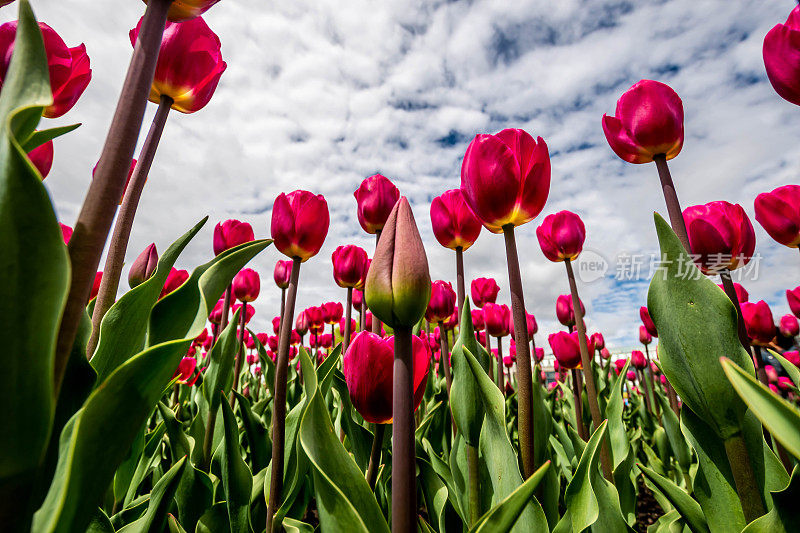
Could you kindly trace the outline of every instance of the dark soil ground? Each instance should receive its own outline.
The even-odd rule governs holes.
[[[650,489],[646,487],[640,475],[637,481],[639,494],[638,495],[636,507],[636,523],[633,528],[638,532],[645,533],[648,527],[654,523],[664,514],[663,510],[655,499]]]

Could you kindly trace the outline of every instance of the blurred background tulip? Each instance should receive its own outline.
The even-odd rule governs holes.
[[[288,260],[277,260],[273,273],[273,277],[276,284],[280,289],[284,289],[288,288],[291,273],[292,261]]]
[[[450,318],[456,303],[456,294],[452,287],[451,283],[440,280],[436,280],[431,285],[430,299],[428,305],[425,315],[427,320],[432,323],[437,324]]]
[[[694,261],[704,274],[716,274],[723,270],[733,270],[747,264],[752,257],[755,246],[755,235],[752,224],[744,210],[740,205],[722,201],[715,201],[707,204],[688,207],[683,213]]]
[[[658,337],[657,329],[650,315],[648,308],[645,306],[641,306],[639,312],[641,320],[647,332],[653,337]]]
[[[639,326],[639,342],[645,345],[649,345],[652,341],[652,336],[644,325]]]
[[[800,325],[797,318],[794,315],[788,314],[781,317],[779,325],[779,329],[782,335],[786,337],[797,337],[800,333]]]
[[[647,366],[647,362],[644,353],[638,350],[633,350],[630,357],[631,365],[635,368],[639,370],[644,370]]]
[[[769,192],[759,194],[755,200],[755,218],[775,241],[789,247],[796,248],[800,247],[800,185],[786,185]],[[800,31],[796,34],[800,37]],[[793,13],[798,11],[797,7]],[[798,50],[800,58],[800,47]]]
[[[141,284],[152,276],[156,269],[159,258],[155,243],[150,243],[140,254],[131,266],[128,276],[129,286],[133,288]]]
[[[787,301],[792,312],[796,317],[800,318],[800,285],[794,289],[786,289],[786,295]]]
[[[767,345],[771,342],[775,335],[775,326],[771,310],[764,300],[755,303],[749,302],[743,303],[741,307],[746,327],[747,333],[750,338],[752,344],[763,346]]]

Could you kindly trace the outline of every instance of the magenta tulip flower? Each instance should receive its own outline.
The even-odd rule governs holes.
[[[793,314],[788,314],[781,317],[779,325],[779,329],[782,335],[786,337],[797,337],[800,333],[800,325],[797,318]]]
[[[245,268],[238,273],[234,278],[232,282],[232,288],[234,297],[241,302],[252,302],[256,300],[260,291],[260,278],[256,271],[249,268]]]
[[[128,278],[130,287],[133,288],[141,284],[152,276],[156,269],[159,258],[155,243],[150,243],[140,254],[130,267]]]
[[[647,362],[644,353],[638,350],[633,350],[630,357],[631,365],[638,370],[642,370],[647,367]]]
[[[783,357],[796,366],[800,366],[800,352],[796,350],[786,351],[783,353]]]
[[[755,234],[749,218],[741,206],[723,201],[715,201],[707,204],[689,207],[683,211],[691,249],[697,266],[706,274],[716,274],[723,270],[733,270],[747,264],[752,257],[755,245]]]
[[[357,215],[359,223],[367,233],[374,234],[382,230],[394,206],[400,198],[399,190],[389,179],[379,173],[365,178],[359,187],[354,193],[357,203]]]
[[[329,215],[327,203],[324,197],[302,190],[297,190],[288,194],[282,193],[277,197],[273,205],[271,225],[271,233],[276,249],[290,258],[297,258],[304,262],[318,253],[323,244],[329,228]]]
[[[800,285],[794,289],[786,289],[786,295],[787,301],[792,312],[796,317],[800,318]]]
[[[652,162],[655,156],[665,155],[667,160],[674,158],[681,150],[684,138],[683,111],[682,101],[672,88],[663,83],[650,80],[641,80],[635,84],[618,99],[614,117],[603,115],[602,124],[606,138],[613,151],[622,159],[630,163],[640,164]]]
[[[206,106],[215,92],[221,76],[228,65],[222,60],[220,40],[200,16],[182,23],[168,22],[164,30],[154,77],[150,92],[150,101],[159,104],[163,95],[173,99],[171,108],[184,113],[193,113]],[[136,28],[130,31],[131,44],[135,45],[142,22],[141,19]]]
[[[600,355],[603,359],[608,360],[610,359],[611,355],[610,351],[605,347],[603,347],[600,351]]]
[[[652,341],[653,337],[652,336],[644,325],[639,326],[639,342],[645,345],[649,345]]]
[[[448,320],[452,314],[456,303],[456,294],[451,283],[440,280],[432,282],[430,300],[425,314],[427,320],[432,323],[439,323]]]
[[[601,350],[605,347],[605,343],[603,335],[599,332],[595,332],[590,336],[590,340],[594,346],[596,350]]]
[[[569,211],[561,211],[554,214],[548,215],[537,229],[536,234],[543,253],[549,261],[558,262],[575,259],[582,250],[586,234],[584,223],[577,214]]]
[[[504,225],[513,227],[528,223],[542,211],[549,193],[551,168],[547,145],[541,137],[535,139],[522,129],[506,129],[494,135],[484,134],[477,135],[470,144],[463,159],[461,171],[461,189],[465,201],[477,218],[486,228],[495,233],[502,233]]]
[[[572,302],[572,298],[570,294],[565,294],[558,296],[556,303],[556,314],[559,321],[562,325],[569,327],[575,325],[575,315]],[[585,307],[581,300],[579,299],[581,309],[581,313],[585,315]]]
[[[251,224],[232,219],[217,224],[214,230],[213,241],[214,252],[216,256],[227,250],[247,242],[254,241],[254,233]]]
[[[168,275],[161,293],[160,298],[164,297],[178,288],[189,279],[189,273],[185,270],[179,270],[173,267]]]
[[[495,304],[490,302],[485,304],[483,308],[484,320],[487,333],[494,337],[502,337],[508,335],[510,332],[511,312],[508,306],[504,304]]]
[[[342,317],[344,312],[342,303],[338,302],[327,302],[321,306],[323,317],[324,323],[329,324],[334,324],[339,322]]]
[[[433,199],[430,210],[431,221],[434,235],[440,244],[445,247],[454,250],[459,248],[463,251],[471,247],[480,234],[481,224],[464,200],[461,189],[452,189]]]
[[[28,152],[28,157],[36,168],[43,181],[47,176],[52,168],[54,157],[54,145],[52,141],[48,141]]]
[[[649,333],[651,337],[658,337],[657,329],[652,319],[646,306],[642,306],[639,311],[640,317],[645,329]]]
[[[343,359],[343,372],[353,406],[366,421],[381,424],[390,423],[392,419],[392,398],[394,347],[394,337],[384,339],[373,333],[364,331],[360,333],[354,338]],[[430,357],[428,346],[417,335],[412,336],[414,408],[415,411],[421,402],[427,381]]]
[[[762,300],[755,303],[749,302],[741,304],[742,313],[748,335],[751,339],[751,343],[761,346],[769,344],[775,336],[775,327],[773,317],[770,309],[766,302]]]
[[[500,289],[496,281],[492,278],[476,278],[471,283],[471,294],[473,302],[476,307],[481,308],[488,302],[495,303]]]
[[[363,287],[366,277],[369,261],[367,253],[363,248],[354,245],[338,246],[332,255],[333,271],[333,275],[334,279],[339,286],[345,288],[358,288]]]
[[[616,374],[619,375],[626,364],[628,360],[623,358],[619,358],[614,361],[615,369]]]
[[[68,47],[57,33],[48,25],[40,22],[39,26],[44,42],[45,53],[47,57],[50,85],[53,97],[53,103],[44,109],[43,116],[50,118],[57,118],[68,112],[76,103],[85,90],[91,80],[92,72],[88,55],[84,44],[72,48]],[[0,88],[4,82],[13,52],[17,26],[17,20],[0,25]]]
[[[277,260],[273,273],[273,277],[276,284],[280,289],[286,289],[289,285],[292,265],[292,261],[288,260]]]
[[[536,321],[535,316],[526,312],[526,320],[528,339],[530,340],[538,331],[538,325]],[[510,333],[511,337],[515,340],[516,338],[514,330],[514,326],[513,319],[509,318],[509,325]]]
[[[472,320],[474,329],[479,332],[485,329],[485,323],[482,310],[480,309],[472,309],[471,312]]]
[[[737,296],[738,301],[741,303],[749,301],[749,294],[745,288],[740,284],[736,282],[733,282],[734,289]],[[717,284],[723,291],[725,287],[721,284]]]
[[[765,36],[762,49],[763,57],[768,77],[775,91],[783,98],[796,105],[800,105],[800,8],[795,7],[790,13],[785,23],[776,25]]]
[[[559,331],[548,336],[548,341],[560,368],[569,369],[574,369],[581,366],[581,357],[579,341],[579,337],[577,332],[568,333],[563,331]],[[590,353],[594,348],[589,339],[587,339],[587,343]]]
[[[757,196],[754,204],[756,219],[775,241],[788,247],[796,248],[800,247],[800,185],[785,185],[767,193],[762,193]],[[800,37],[800,31],[796,34]]]

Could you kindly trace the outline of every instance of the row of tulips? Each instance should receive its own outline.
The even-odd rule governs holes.
[[[372,254],[354,245],[339,246],[332,254],[334,283],[345,290],[346,303],[328,302],[296,312],[301,269],[320,252],[331,222],[325,197],[303,190],[278,195],[273,205],[269,239],[257,239],[253,226],[233,219],[214,227],[213,258],[189,272],[173,265],[207,220],[203,219],[159,255],[153,242],[129,268],[129,291],[116,298],[132,223],[170,109],[192,114],[208,104],[226,68],[219,39],[200,17],[215,0],[149,0],[143,18],[131,34],[134,53],[112,124],[74,230],[57,222],[43,179],[54,163],[53,140],[75,127],[36,130],[41,119],[67,114],[92,78],[85,46],[68,48],[51,28],[36,21],[27,0],[19,0],[20,21],[0,26],[0,46],[5,48],[0,97],[0,246],[3,250],[0,326],[6,345],[0,389],[6,414],[0,421],[0,516],[7,531],[328,531],[624,531],[647,525],[651,531],[792,531],[799,453],[797,317],[785,315],[777,328],[766,302],[751,303],[744,288],[732,282],[730,272],[748,263],[756,247],[753,227],[741,206],[719,201],[682,210],[667,164],[684,145],[681,98],[665,84],[643,79],[620,97],[614,116],[603,116],[602,127],[613,151],[626,162],[656,164],[672,228],[657,214],[655,220],[666,275],[653,277],[638,334],[644,349],[615,360],[601,333],[588,334],[573,265],[588,233],[579,215],[565,210],[545,217],[535,233],[546,260],[563,263],[570,292],[557,298],[556,316],[565,329],[548,336],[554,374],[545,373],[544,348],[536,345],[537,323],[526,307],[517,250],[516,231],[541,213],[550,194],[551,170],[547,143],[518,128],[477,135],[465,150],[459,186],[432,200],[429,216],[437,242],[455,252],[455,281],[431,280],[425,250],[410,204],[390,180],[379,174],[366,178],[354,193],[360,226],[377,240]],[[799,103],[798,8],[765,37],[764,58],[770,80],[781,97]],[[756,219],[775,241],[794,249],[800,245],[800,186],[787,185],[755,198]],[[487,277],[464,282],[464,256],[483,228],[504,237],[511,307],[496,303],[501,284]],[[245,264],[271,244],[285,257],[272,272],[281,300],[272,335],[249,329],[262,288],[260,275]],[[159,106],[138,158],[132,159],[147,99]],[[651,499],[662,510],[656,522],[645,525],[636,504]],[[97,266],[116,213],[111,248],[101,275]],[[800,315],[800,288],[786,291],[791,311]],[[720,275],[722,291],[707,276]]]

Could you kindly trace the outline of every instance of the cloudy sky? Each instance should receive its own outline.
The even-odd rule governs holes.
[[[562,265],[546,261],[534,233],[543,216],[566,208],[582,215],[587,227],[586,247],[603,256],[609,270],[603,278],[580,284],[590,330],[603,330],[611,349],[631,348],[637,343],[638,309],[646,300],[650,256],[658,249],[651,213],[666,213],[654,165],[624,164],[608,147],[601,128],[602,113],[613,113],[616,100],[634,82],[647,77],[669,83],[684,100],[687,136],[682,153],[669,163],[683,207],[720,199],[742,204],[756,227],[759,264],[745,284],[753,300],[766,299],[777,318],[789,310],[782,292],[800,282],[797,252],[774,244],[753,218],[753,200],[758,193],[798,181],[800,110],[776,96],[767,80],[761,56],[762,38],[773,25],[784,21],[794,4],[791,0],[623,0],[434,1],[300,0],[293,2],[223,0],[204,17],[221,39],[228,68],[210,105],[193,115],[171,114],[140,205],[127,258],[129,264],[148,243],[155,242],[161,251],[205,214],[211,219],[177,263],[188,270],[212,257],[212,227],[218,221],[234,217],[252,223],[257,237],[268,237],[272,202],[279,192],[301,188],[325,195],[331,212],[330,232],[320,255],[302,265],[298,308],[344,297],[344,290],[333,284],[330,254],[339,244],[359,244],[371,252],[375,241],[358,226],[353,192],[364,177],[379,172],[389,177],[410,200],[426,245],[432,278],[454,280],[454,254],[434,241],[428,212],[432,198],[460,184],[460,163],[472,136],[515,126],[547,140],[552,160],[552,186],[543,215],[517,230],[527,307],[539,318],[539,345],[556,329],[554,298],[569,290]],[[84,41],[92,62],[93,80],[78,105],[57,123],[83,122],[81,129],[57,141],[55,167],[46,182],[62,222],[73,225],[112,115],[131,52],[128,33],[144,12],[143,2],[31,0],[39,19],[51,25],[71,47]],[[502,238],[485,231],[465,257],[467,277],[492,276],[501,284],[500,300],[509,303]],[[278,291],[270,278],[279,253],[270,247],[250,265],[262,274],[262,295],[256,303],[256,329],[264,329],[278,310]],[[625,256],[639,256],[643,267],[638,280],[617,280],[617,266]],[[15,5],[0,9],[1,21],[15,19]],[[147,129],[156,105],[150,104],[143,131]]]

